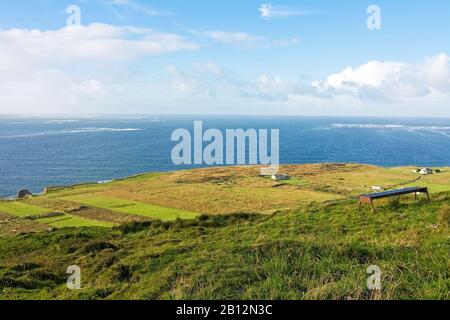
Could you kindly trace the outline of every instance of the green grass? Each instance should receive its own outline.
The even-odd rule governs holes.
[[[406,187],[412,187],[417,186],[419,185],[424,187],[428,187],[430,192],[433,193],[447,192],[450,191],[450,183],[448,184],[441,184],[433,183],[425,181],[422,181],[418,182],[406,185]]]
[[[23,203],[24,202],[14,201],[0,201],[0,212],[2,212],[13,215],[19,217],[29,216],[42,214],[51,212],[48,209]]]
[[[52,231],[0,238],[0,299],[304,299],[450,299],[450,186],[447,173],[423,177],[412,185],[431,187],[432,202],[424,198],[402,197],[400,201],[376,201],[377,213],[373,215],[369,205],[359,211],[355,200],[341,200],[346,197],[371,190],[371,186],[407,185],[416,176],[407,168],[388,169],[354,165],[323,167],[319,165],[285,167],[286,173],[296,178],[280,188],[278,182],[259,178],[258,171],[251,168],[227,168],[169,173],[158,175],[144,175],[104,185],[89,185],[57,190],[46,197],[29,199],[42,201],[33,204],[42,207],[48,197],[63,208],[78,207],[77,203],[125,214],[138,215],[165,221],[135,222],[110,228],[102,222],[71,215],[36,220],[57,227]],[[367,287],[367,268],[371,265],[380,266],[382,273],[382,291],[374,297]],[[71,265],[79,265],[82,271],[82,291],[71,291],[66,289],[67,269]],[[0,202],[0,212],[29,215],[31,206],[23,207],[21,202]],[[47,211],[35,206],[33,213],[39,214]],[[212,213],[200,217],[194,211]],[[325,204],[330,197],[342,199]],[[169,207],[184,207],[187,211],[173,209]],[[261,214],[270,208],[273,214]]]
[[[280,172],[290,175],[293,179],[289,181],[274,181],[269,178],[261,178],[259,168],[251,166],[215,168],[146,174],[119,180],[106,184],[87,184],[55,189],[43,198],[56,200],[71,196],[98,196],[114,198],[157,206],[156,210],[146,208],[144,212],[157,213],[163,211],[163,207],[205,214],[229,214],[242,212],[253,213],[269,213],[280,209],[297,207],[309,202],[320,202],[372,192],[372,186],[380,186],[386,188],[394,188],[403,186],[418,178],[422,179],[414,185],[433,184],[431,191],[450,190],[450,170],[441,167],[443,173],[424,177],[412,172],[413,167],[387,168],[355,164],[312,164],[308,165],[288,165],[280,167]],[[157,215],[165,220],[164,215]]]
[[[284,184],[296,186],[305,186],[309,184],[309,182],[305,180],[293,178],[293,179],[282,181],[279,183]]]
[[[100,196],[86,194],[82,195],[64,197],[63,199],[101,208],[123,213],[137,215],[160,220],[163,221],[173,221],[179,218],[182,219],[192,219],[198,216],[197,213],[188,211],[158,206],[127,200],[116,198]]]
[[[68,214],[64,214],[66,215],[55,217],[38,219],[37,221],[57,228],[75,227],[79,228],[80,227],[113,227],[114,225],[113,223],[105,222],[72,215]]]
[[[371,265],[380,266],[382,273],[382,290],[376,298],[387,299],[450,299],[449,239],[450,193],[433,197],[433,202],[421,201],[402,202],[394,207],[380,204],[377,214],[372,214],[368,208],[359,212],[354,200],[332,205],[311,204],[298,209],[288,210],[272,215],[247,215],[203,216],[193,220],[179,220],[175,222],[162,222],[136,223],[112,229],[98,228],[65,229],[32,235],[23,235],[0,240],[0,289],[3,299],[369,299],[373,297],[366,286],[367,277],[366,270]],[[79,265],[83,273],[82,291],[70,291],[65,287],[67,265]]]

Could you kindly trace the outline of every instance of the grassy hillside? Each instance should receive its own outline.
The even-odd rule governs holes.
[[[365,208],[359,213],[355,201],[347,198],[370,190],[372,185],[390,186],[411,184],[418,177],[408,168],[387,169],[356,165],[284,166],[283,171],[293,175],[295,179],[283,184],[257,176],[257,168],[222,168],[139,176],[105,185],[87,185],[53,190],[44,196],[30,198],[19,203],[33,206],[33,212],[23,211],[24,206],[2,202],[0,213],[0,298],[7,299],[240,299],[406,299],[450,299],[450,232],[450,181],[448,172],[422,178],[413,184],[431,186],[432,202],[405,197],[400,201],[379,201],[377,215]],[[382,269],[382,292],[374,294],[366,289],[366,268],[375,264]],[[82,271],[82,291],[71,291],[66,288],[66,268],[71,265],[79,265]],[[88,220],[88,225],[71,225],[55,221],[67,216]],[[62,216],[46,217],[48,213],[59,211]],[[34,228],[39,233],[18,235]],[[12,225],[20,231],[14,233],[7,227]],[[163,221],[152,219],[158,213]],[[31,212],[38,218],[30,221]],[[52,226],[51,232],[44,226]]]

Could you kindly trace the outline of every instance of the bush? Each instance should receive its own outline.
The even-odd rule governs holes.
[[[154,223],[151,221],[145,221],[143,222],[133,222],[121,225],[115,228],[115,229],[120,231],[124,234],[128,234],[135,233],[145,230],[149,229]]]
[[[63,283],[64,283],[66,279],[65,276],[61,276],[53,273],[46,270],[32,270],[28,275],[30,278],[36,281],[42,282]]]
[[[10,278],[0,278],[0,288],[13,288],[17,289],[17,288],[30,290],[36,288],[36,282],[32,281],[24,280],[18,280]]]
[[[13,266],[11,269],[11,270],[19,272],[29,271],[32,270],[37,269],[41,266],[35,263],[29,262],[27,262],[25,263]]]
[[[86,245],[82,247],[82,252],[86,254],[99,252],[108,249],[117,250],[118,248],[114,245],[108,242],[95,242]]]
[[[120,264],[114,268],[114,271],[113,280],[120,282],[122,282],[129,281],[132,277],[133,274],[131,269],[130,267],[126,265]]]

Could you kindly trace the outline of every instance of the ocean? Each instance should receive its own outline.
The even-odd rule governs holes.
[[[285,164],[336,162],[353,162],[386,166],[414,165],[419,166],[450,166],[450,119],[422,119],[317,117],[230,117],[208,116],[165,116],[147,117],[46,119],[0,118],[0,197],[8,197],[16,194],[18,190],[27,189],[35,193],[41,192],[47,186],[68,185],[85,182],[99,182],[146,172],[154,172],[187,169],[195,166],[177,166],[171,162],[171,151],[176,143],[171,141],[171,134],[175,129],[184,128],[192,131],[194,121],[201,120],[205,130],[209,128],[226,129],[280,129],[280,163]]]

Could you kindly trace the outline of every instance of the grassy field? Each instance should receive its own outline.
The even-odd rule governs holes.
[[[141,223],[126,225],[113,229],[103,228],[64,229],[50,233],[40,233],[31,237],[24,235],[0,241],[0,289],[5,299],[241,299],[449,299],[450,286],[449,251],[450,193],[432,197],[433,201],[394,203],[381,207],[376,215],[367,210],[359,212],[353,202],[330,205],[311,204],[299,209],[285,210],[272,215],[247,215],[205,216],[189,221]],[[82,291],[70,291],[65,288],[65,269],[72,264],[80,265],[83,274]],[[375,296],[366,287],[366,268],[371,265],[378,265],[382,271],[382,291]]]
[[[21,202],[17,201],[0,201],[0,212],[5,213],[19,217],[22,217],[42,214],[50,212],[49,211],[49,210],[45,208],[39,207]]]
[[[164,221],[172,221],[178,219],[192,219],[199,215],[196,213],[183,210],[168,208],[136,202],[134,201],[102,196],[90,195],[83,194],[74,196],[63,197],[62,199],[83,204],[86,204],[91,206],[129,214],[137,215],[159,220]]]
[[[414,167],[386,168],[355,164],[313,164],[309,165],[292,165],[282,166],[280,171],[291,176],[291,180],[278,182],[266,177],[259,176],[259,167],[211,168],[163,173],[144,174],[118,180],[105,184],[85,184],[69,187],[49,188],[45,195],[29,198],[19,201],[0,201],[0,213],[9,214],[21,218],[53,212],[62,212],[66,215],[61,221],[54,219],[40,219],[39,222],[50,227],[81,226],[85,225],[110,226],[126,223],[150,220],[173,221],[177,219],[192,219],[202,214],[212,215],[241,213],[260,214],[270,214],[278,210],[301,207],[313,202],[321,203],[346,199],[364,193],[372,192],[372,186],[380,186],[386,188],[395,188],[419,185],[429,187],[432,193],[450,191],[450,168],[441,168],[441,174],[421,176],[413,172]],[[4,231],[0,235],[4,234],[19,233],[21,229],[15,228],[16,221],[8,232]],[[3,225],[4,230],[9,228]],[[40,225],[37,230],[42,230]]]
[[[353,164],[282,166],[282,172],[292,175],[292,180],[282,183],[258,175],[258,167],[218,168],[142,175],[101,185],[83,185],[50,190],[46,195],[25,199],[19,202],[0,202],[0,299],[335,299],[450,299],[450,169],[441,167],[442,173],[422,177],[412,172],[413,167],[383,168]],[[377,213],[373,214],[367,205],[359,212],[353,196],[370,192],[374,185],[390,189],[413,185],[430,186],[432,201],[405,196],[400,199],[376,201]],[[66,268],[71,265],[79,265],[82,271],[82,291],[71,291],[66,288]],[[382,271],[382,292],[368,291],[366,268],[376,264]],[[61,212],[57,217],[44,217],[49,212]],[[38,219],[24,218],[33,215]]]
[[[49,225],[53,227],[59,228],[82,227],[113,227],[115,224],[107,222],[95,220],[77,216],[66,214],[62,216],[54,217],[38,219],[37,221],[41,223]]]

